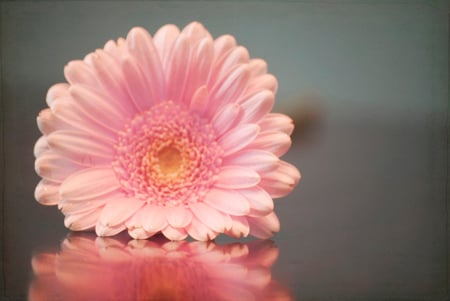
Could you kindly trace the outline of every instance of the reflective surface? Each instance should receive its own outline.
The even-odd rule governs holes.
[[[276,284],[264,288],[245,281],[231,286],[257,298],[274,288],[275,296],[300,300],[447,300],[449,287],[448,214],[448,1],[413,0],[409,1],[326,0],[320,1],[238,1],[52,2],[2,2],[1,54],[2,96],[1,100],[2,128],[1,166],[2,170],[0,300],[25,300],[31,292],[52,294],[69,285],[70,277],[86,272],[93,264],[92,276],[115,264],[101,257],[102,247],[87,238],[98,264],[87,256],[74,257],[74,263],[87,258],[87,264],[64,270],[61,280],[48,268],[50,283],[44,281],[42,271],[33,272],[32,265],[42,252],[62,255],[61,245],[68,233],[63,224],[63,217],[57,209],[41,206],[34,201],[33,190],[39,179],[33,171],[32,147],[39,135],[35,118],[44,105],[45,93],[50,85],[63,80],[63,67],[70,60],[82,57],[111,38],[123,35],[133,26],[140,25],[153,32],[163,24],[172,23],[182,26],[195,19],[204,23],[214,36],[231,33],[256,57],[267,59],[270,72],[276,75],[280,83],[275,110],[293,116],[296,124],[291,151],[286,156],[286,160],[298,166],[303,175],[300,185],[289,197],[275,202],[275,209],[281,221],[281,232],[272,238],[279,257],[268,270]],[[252,244],[251,239],[237,241],[220,236],[215,243],[220,247],[231,243]],[[120,238],[117,244],[129,255],[135,244]],[[183,291],[193,279],[178,283],[164,280]],[[125,270],[130,280],[133,268],[131,263]],[[148,278],[134,265],[136,276]],[[139,292],[154,294],[150,287]],[[136,259],[146,261],[146,255],[140,255]],[[233,263],[245,267],[244,260]],[[217,278],[205,274],[209,282]],[[109,274],[104,281],[114,281]],[[233,290],[228,286],[225,296]],[[247,255],[232,260],[245,259]],[[159,242],[143,242],[152,245]]]
[[[255,241],[243,244],[235,243],[220,245],[213,242],[204,242],[168,241],[162,237],[149,240],[126,240],[129,238],[97,238],[93,235],[78,235],[70,236],[63,241],[59,252],[49,251],[37,252],[32,259],[34,278],[29,286],[28,297],[29,301],[76,300],[187,300],[218,300],[228,300],[232,301],[247,300],[294,300],[288,290],[271,277],[271,268],[278,256],[278,248],[270,241]]]

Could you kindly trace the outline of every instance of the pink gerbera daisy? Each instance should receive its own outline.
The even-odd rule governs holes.
[[[46,205],[57,205],[65,216],[65,225],[73,231],[95,229],[98,236],[114,235],[126,229],[133,238],[145,239],[161,231],[170,240],[179,240],[190,236],[198,240],[211,240],[222,232],[235,237],[251,235],[264,238],[279,230],[279,222],[273,210],[273,198],[283,197],[293,190],[301,176],[295,167],[279,159],[290,147],[293,124],[290,118],[282,114],[271,113],[277,86],[276,78],[267,72],[267,65],[262,59],[250,59],[247,49],[237,45],[233,36],[225,35],[214,40],[206,29],[197,22],[192,22],[181,31],[174,25],[163,26],[153,37],[143,28],[133,28],[125,38],[107,42],[103,48],[87,55],[83,60],[71,61],[64,69],[68,83],[56,84],[49,89],[46,100],[49,108],[41,111],[38,117],[38,125],[43,135],[35,145],[36,171],[43,178],[36,188],[35,195],[39,202]]]

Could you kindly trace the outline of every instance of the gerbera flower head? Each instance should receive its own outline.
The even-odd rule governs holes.
[[[211,240],[221,233],[237,237],[251,235],[264,238],[279,230],[279,222],[273,210],[273,199],[287,195],[299,181],[301,175],[293,165],[279,159],[290,148],[293,123],[287,115],[271,113],[277,87],[277,79],[267,72],[267,64],[261,59],[251,59],[246,48],[238,45],[232,36],[226,35],[213,39],[209,32],[198,22],[193,22],[180,31],[175,25],[165,25],[152,36],[143,28],[133,28],[125,38],[107,42],[103,48],[87,55],[84,59],[69,62],[64,71],[67,82],[54,85],[49,89],[46,100],[49,108],[42,110],[36,120],[43,135],[35,145],[35,169],[42,178],[35,191],[35,197],[41,204],[58,206],[65,216],[65,225],[72,230],[95,229],[98,236],[110,236],[127,229],[132,238],[148,238],[161,231],[168,239],[179,240],[190,236],[198,240]]]

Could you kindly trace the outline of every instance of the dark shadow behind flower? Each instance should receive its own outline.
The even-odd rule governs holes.
[[[271,240],[258,240],[243,244],[237,243],[218,245],[213,242],[205,242],[169,241],[161,237],[156,237],[152,240],[130,240],[115,238],[97,238],[93,235],[72,235],[63,241],[60,253],[42,252],[33,256],[32,265],[35,276],[29,288],[29,301],[53,301],[58,300],[71,301],[96,300],[100,301],[165,300],[177,301],[212,300],[218,301],[279,300],[293,300],[288,291],[271,277],[271,268],[278,257],[278,249]]]

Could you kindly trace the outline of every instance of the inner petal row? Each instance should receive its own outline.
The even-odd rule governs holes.
[[[125,126],[123,131],[119,132],[117,142],[115,146],[115,158],[113,162],[113,168],[122,186],[123,190],[128,196],[138,198],[152,204],[166,206],[187,206],[202,199],[214,182],[217,173],[222,162],[221,158],[223,151],[216,141],[216,134],[211,124],[199,116],[191,113],[182,107],[170,101],[166,101],[138,114]]]

